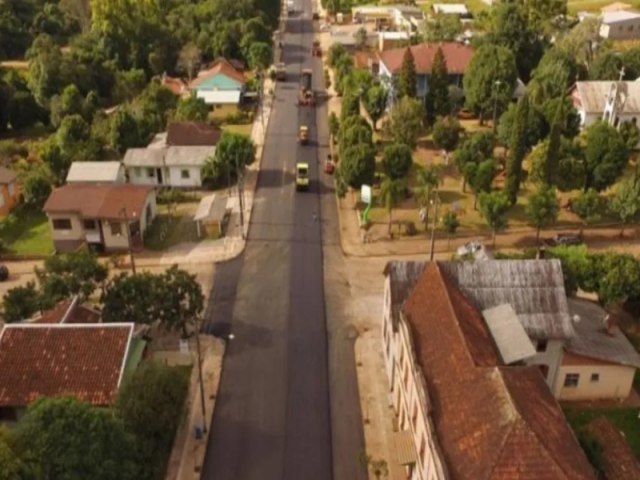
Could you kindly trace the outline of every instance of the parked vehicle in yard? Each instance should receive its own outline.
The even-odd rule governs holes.
[[[462,256],[466,255],[473,254],[481,250],[483,247],[482,243],[475,241],[471,241],[459,247],[456,252],[458,256]]]
[[[576,234],[557,234],[551,238],[545,239],[543,243],[548,246],[573,245],[579,245],[583,243],[581,236]]]
[[[308,190],[309,186],[309,164],[304,162],[298,162],[296,165],[296,190],[300,191],[304,190]]]

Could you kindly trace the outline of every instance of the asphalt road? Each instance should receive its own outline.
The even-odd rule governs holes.
[[[288,81],[277,85],[275,102],[267,134],[247,245],[242,257],[217,267],[206,330],[212,333],[233,333],[235,338],[228,344],[202,475],[206,479],[271,480],[281,479],[327,480],[333,478],[331,417],[329,387],[327,327],[325,316],[320,198],[322,193],[327,193],[321,178],[319,155],[325,155],[317,133],[316,117],[327,119],[314,109],[296,106],[300,72],[304,68],[314,68],[314,87],[322,86],[320,61],[309,56],[313,33],[310,1],[298,0],[305,13],[288,20],[283,60],[287,65]],[[308,192],[295,192],[295,163],[299,160],[309,162],[311,186]],[[310,128],[310,145],[298,146],[297,130],[302,123]],[[357,464],[356,454],[350,459]]]

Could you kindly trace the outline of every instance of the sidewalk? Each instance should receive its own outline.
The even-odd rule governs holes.
[[[223,341],[208,335],[200,335],[201,348],[203,384],[205,395],[205,417],[203,421],[197,360],[197,352],[195,342],[190,342],[190,348],[192,355],[192,369],[190,386],[187,401],[187,415],[175,438],[174,445],[167,469],[166,480],[196,480],[200,478],[200,471],[204,461],[209,431],[197,439],[195,435],[196,428],[202,428],[203,425],[210,426],[215,404],[225,349]]]

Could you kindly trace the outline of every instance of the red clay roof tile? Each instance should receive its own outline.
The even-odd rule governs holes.
[[[449,74],[464,74],[474,54],[474,49],[467,45],[456,42],[443,42],[441,43],[424,43],[416,45],[410,47],[413,55],[417,74],[430,74],[437,49],[442,48]],[[394,74],[400,71],[405,52],[408,47],[403,47],[384,51],[379,53],[380,60],[390,72]]]
[[[0,406],[15,407],[27,405],[39,396],[73,395],[83,401],[96,405],[109,405],[114,399],[118,389],[134,324],[62,325],[5,324],[0,334]]]

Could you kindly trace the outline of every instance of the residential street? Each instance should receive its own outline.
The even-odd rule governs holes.
[[[320,160],[326,156],[327,131],[325,106],[314,109],[296,106],[300,72],[304,68],[313,68],[315,91],[324,91],[321,62],[309,55],[313,35],[310,1],[305,0],[304,11],[288,21],[283,60],[287,65],[288,81],[278,84],[265,143],[247,246],[242,257],[218,266],[209,308],[207,331],[213,333],[233,332],[234,338],[228,345],[202,478],[219,480],[234,479],[297,479],[314,480],[366,478],[357,457],[364,447],[353,348],[354,335],[347,336],[340,310],[328,299],[329,317],[326,321],[323,267],[322,225],[329,243],[327,248],[340,258],[336,205],[332,191],[326,187],[333,181],[320,170]],[[295,164],[297,160],[309,162],[311,187],[308,192],[295,192]],[[308,125],[310,132],[310,145],[300,147],[297,141],[298,125]],[[343,288],[345,283],[333,282],[332,287]]]

